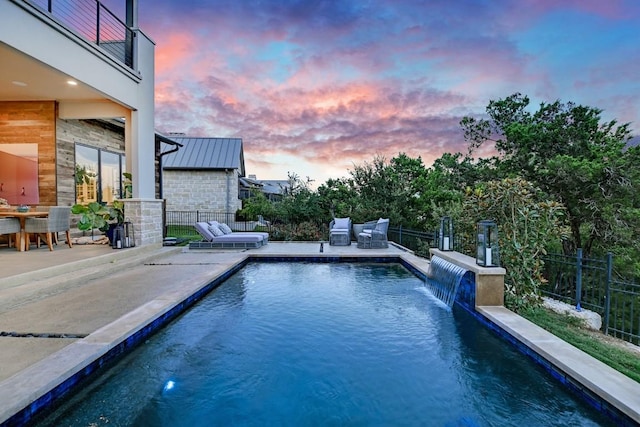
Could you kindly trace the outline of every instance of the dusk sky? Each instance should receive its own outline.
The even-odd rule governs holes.
[[[353,165],[372,160],[377,154],[389,159],[401,152],[421,157],[427,167],[445,152],[467,152],[459,122],[464,115],[482,115],[489,100],[503,98],[517,91],[529,96],[536,110],[540,102],[569,101],[602,109],[604,119],[630,123],[634,134],[640,134],[640,0],[428,0],[348,1],[140,0],[140,28],[156,42],[156,128],[163,133],[182,132],[190,136],[243,138],[247,174],[256,174],[259,179],[286,179],[289,171],[323,184],[328,178],[347,176]]]

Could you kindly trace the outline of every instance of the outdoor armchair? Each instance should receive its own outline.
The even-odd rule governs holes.
[[[379,220],[365,223],[363,231],[359,233],[357,247],[362,248],[371,249],[388,248],[388,243],[387,234],[389,223],[389,219],[380,218]]]
[[[351,243],[351,219],[348,217],[344,218],[335,218],[330,222],[329,227],[329,244],[339,246],[349,246]]]
[[[62,232],[66,232],[66,240],[71,249],[72,243],[70,235],[70,223],[71,207],[67,206],[52,206],[49,210],[48,218],[26,218],[24,230],[27,235],[27,240],[26,249],[29,250],[29,233],[37,234],[36,239],[40,239],[39,235],[43,235],[47,243],[49,250],[53,250],[54,233]]]
[[[8,245],[11,246],[11,239],[12,235],[15,235],[17,240],[20,238],[20,234],[21,228],[19,219],[15,218],[2,218],[0,221],[0,236],[5,234],[9,235]],[[17,241],[15,245],[21,245],[20,241]]]

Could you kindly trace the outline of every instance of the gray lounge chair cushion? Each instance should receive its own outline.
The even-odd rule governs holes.
[[[233,233],[229,234],[224,234],[220,236],[216,236],[211,242],[231,242],[244,243],[263,242],[265,238],[261,235],[244,233]]]
[[[349,228],[350,218],[335,218],[332,230],[349,230]]]

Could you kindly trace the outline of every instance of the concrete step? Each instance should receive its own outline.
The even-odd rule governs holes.
[[[120,271],[147,263],[174,253],[180,252],[183,248],[161,248],[151,245],[123,250],[79,260],[3,278],[0,287],[0,312],[16,308],[25,304],[52,296],[83,285],[94,279],[103,278],[113,272]]]

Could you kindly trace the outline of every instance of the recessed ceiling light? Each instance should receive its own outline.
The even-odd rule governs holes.
[[[76,86],[79,84],[76,81],[72,80],[68,80],[67,83],[68,85],[72,86]]]
[[[18,86],[24,87],[27,86],[27,83],[20,81],[12,81],[12,84]]]

